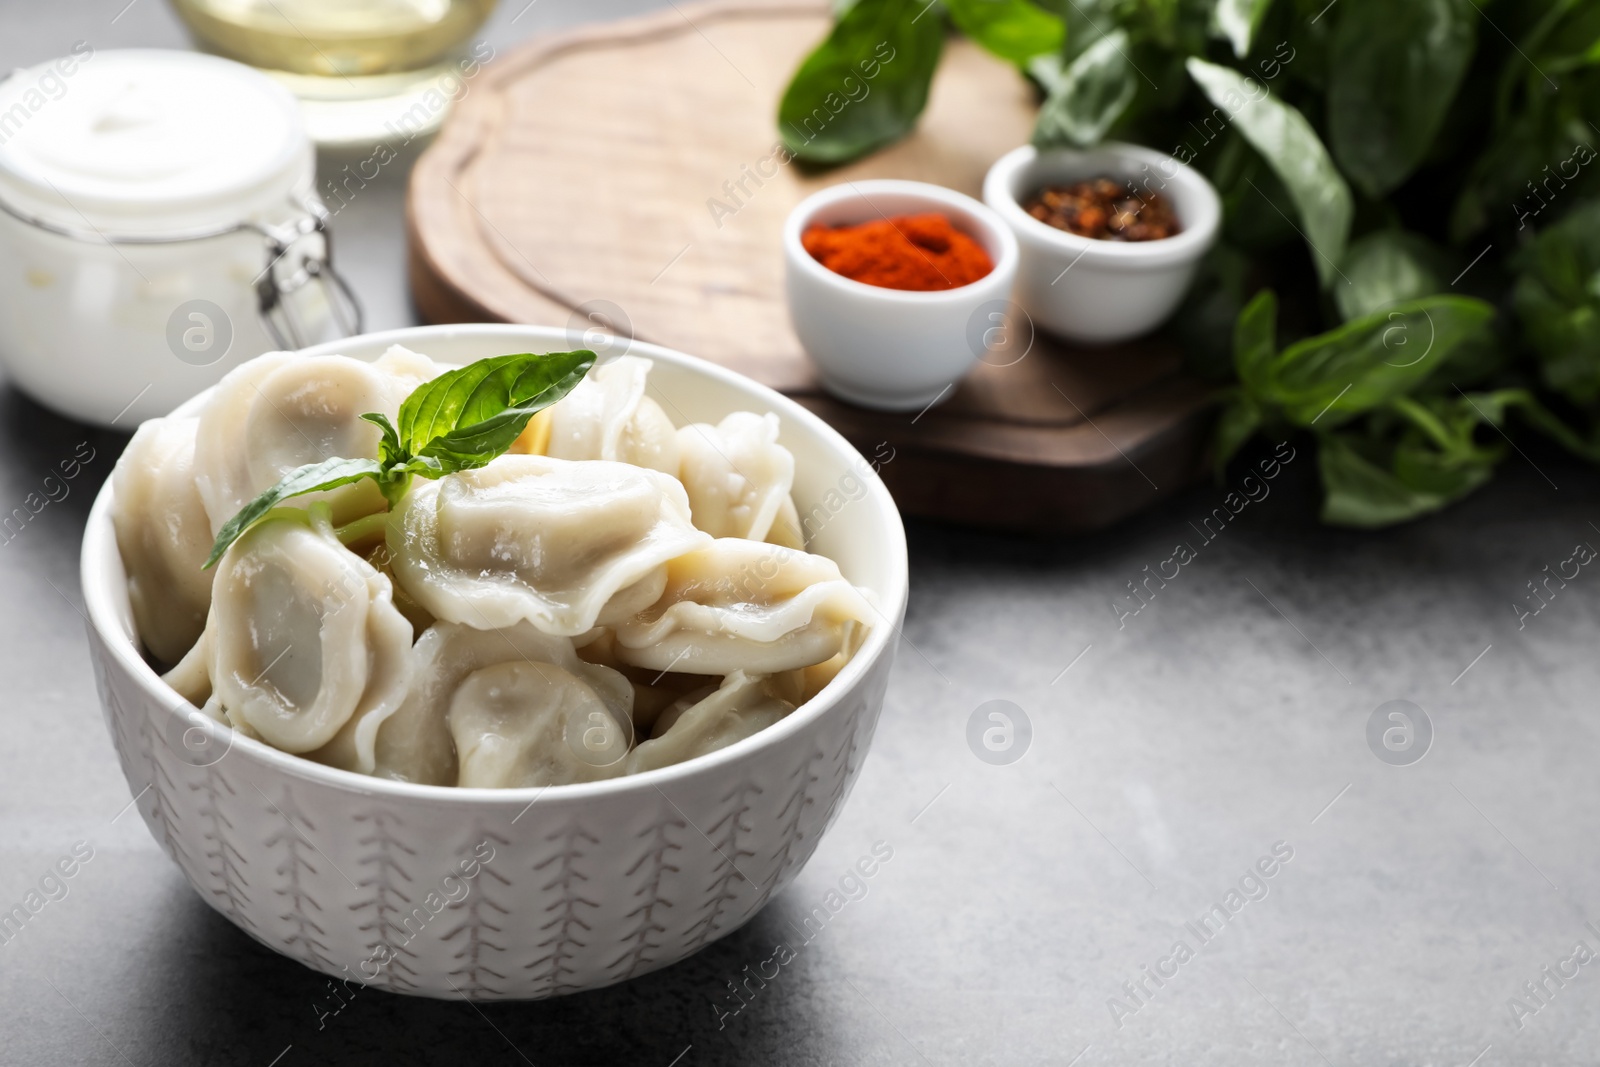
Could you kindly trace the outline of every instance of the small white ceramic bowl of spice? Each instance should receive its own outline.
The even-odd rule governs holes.
[[[829,392],[860,406],[889,411],[918,411],[947,398],[984,352],[988,324],[1003,317],[1018,265],[1017,240],[996,214],[971,197],[937,185],[902,180],[844,182],[812,194],[791,212],[784,230],[787,299],[793,327]]]
[[[1019,243],[1021,253],[1014,298],[1037,326],[1065,339],[1088,344],[1107,344],[1140,336],[1160,326],[1181,303],[1201,258],[1216,241],[1221,215],[1220,200],[1207,178],[1170,156],[1137,145],[1109,142],[1092,149],[1039,151],[1028,145],[1006,154],[991,167],[984,184],[984,200],[1005,222]],[[1128,190],[1120,204],[1135,203],[1129,230],[1139,231],[1155,212],[1171,212],[1177,232],[1153,239],[1126,239],[1118,227],[1107,228],[1099,218],[1088,219],[1081,229],[1100,236],[1084,236],[1035,217],[1027,207],[1046,191],[1058,202],[1072,197],[1071,187],[1107,178]],[[1054,219],[1073,226],[1077,215],[1070,207],[1048,212]]]

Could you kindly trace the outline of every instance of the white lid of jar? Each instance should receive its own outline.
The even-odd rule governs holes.
[[[264,74],[237,62],[198,53],[162,50],[82,50],[61,59],[17,71],[0,86],[0,198],[22,212],[62,226],[149,235],[205,229],[281,211],[292,191],[310,184],[315,155],[293,95]]]

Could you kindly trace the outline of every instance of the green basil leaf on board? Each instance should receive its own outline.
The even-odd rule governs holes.
[[[1272,0],[1218,0],[1213,11],[1213,23],[1215,31],[1229,42],[1236,57],[1242,59],[1249,53],[1254,36],[1271,5]]]
[[[1427,155],[1472,58],[1480,15],[1471,0],[1346,0],[1331,14],[1336,22],[1330,52],[1327,104],[1330,141],[1335,157],[1351,180],[1371,197],[1383,197],[1408,178]]]
[[[203,569],[209,569],[224,555],[228,547],[252,525],[285,500],[314,492],[333,489],[369,478],[378,479],[383,471],[379,462],[371,459],[350,459],[335,457],[316,463],[305,465],[289,473],[275,485],[254,499],[221,527]]]
[[[1480,336],[1494,315],[1492,306],[1474,298],[1440,295],[1402,304],[1364,317],[1289,346],[1256,372],[1255,380],[1246,383],[1260,399],[1273,405],[1288,421],[1299,426],[1329,430],[1385,402],[1408,393],[1453,358],[1464,344]]]
[[[1424,239],[1416,234],[1395,230],[1383,230],[1366,235],[1351,245],[1341,266],[1349,284],[1333,286],[1332,295],[1343,319],[1349,321],[1399,303],[1418,299],[1445,290],[1448,277],[1443,271],[1444,255]]]
[[[1127,55],[1130,40],[1124,31],[1116,30],[1106,35],[1061,69],[1058,77],[1043,79],[1051,88],[1038,116],[1031,141],[1040,148],[1066,146],[1085,147],[1097,144],[1128,108],[1137,90],[1136,73]],[[1030,68],[1042,74],[1050,70],[1043,63]]]
[[[1028,0],[942,0],[954,24],[960,31],[993,55],[1020,66],[1039,56],[1057,53],[1062,49],[1065,38],[1065,27],[1062,19],[1043,10]]]
[[[1298,110],[1275,97],[1265,86],[1228,68],[1191,57],[1185,62],[1189,74],[1215,106],[1224,113],[1276,173],[1288,191],[1305,238],[1311,248],[1318,275],[1325,287],[1338,278],[1338,265],[1345,252],[1353,211],[1353,199],[1348,187],[1312,126]]]
[[[1538,361],[1544,383],[1574,403],[1587,406],[1600,401],[1600,202],[1592,202],[1571,213],[1566,219],[1543,230],[1517,257],[1518,276],[1513,292],[1514,305],[1526,337]]]
[[[779,133],[788,151],[800,160],[821,164],[841,164],[909,134],[926,105],[930,84],[941,55],[945,29],[939,6],[917,0],[858,0],[836,23],[828,37],[802,62],[781,99],[778,115]]]
[[[399,441],[410,455],[429,455],[428,448],[440,440],[460,441],[472,437],[487,420],[495,420],[496,427],[504,427],[506,413],[526,411],[523,425],[532,414],[564,397],[583,378],[598,357],[590,350],[578,350],[564,353],[507,355],[480,360],[461,368],[446,372],[416,388],[401,405],[398,416]]]

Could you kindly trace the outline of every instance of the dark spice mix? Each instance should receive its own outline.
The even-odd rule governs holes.
[[[1148,191],[1141,192],[1117,180],[1102,177],[1064,185],[1048,186],[1038,191],[1022,205],[1033,218],[1064,231],[1088,238],[1115,241],[1145,241],[1163,239],[1177,234],[1181,228],[1169,201],[1159,193]]]

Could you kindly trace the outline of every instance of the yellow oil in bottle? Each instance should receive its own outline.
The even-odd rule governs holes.
[[[173,5],[194,34],[211,50],[254,66],[293,73],[331,77],[354,77],[410,71],[425,67],[458,49],[492,12],[496,0],[173,0]]]
[[[381,102],[395,100],[397,108],[411,104],[443,75],[449,76],[452,61],[495,9],[498,0],[169,0],[202,48],[273,73],[306,102],[313,137],[324,143],[354,140],[378,130],[377,120],[390,111]]]

